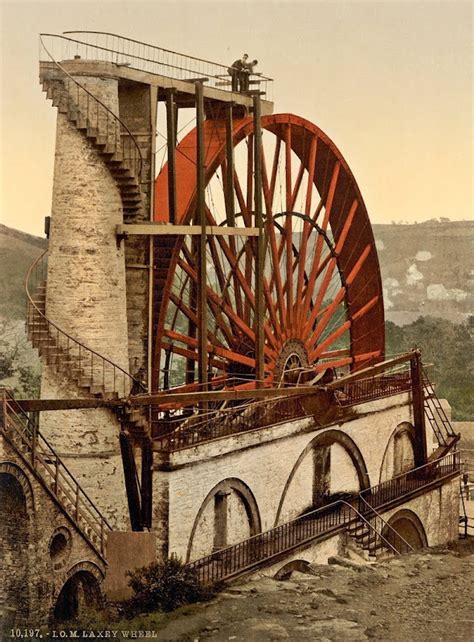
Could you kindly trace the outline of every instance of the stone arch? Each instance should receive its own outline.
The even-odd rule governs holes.
[[[9,608],[6,616],[16,622],[27,622],[29,617],[31,608],[30,593],[30,562],[31,510],[32,498],[31,487],[25,483],[25,477],[20,468],[13,464],[1,466],[0,479],[0,558],[2,562],[2,588],[3,596]],[[30,491],[28,498],[25,492],[25,488]]]
[[[274,579],[279,580],[289,580],[293,572],[297,572],[311,574],[310,565],[310,561],[299,559],[290,561],[279,569],[274,576]]]
[[[28,516],[35,511],[35,503],[33,491],[31,483],[28,477],[21,467],[16,464],[15,462],[5,461],[0,463],[0,474],[12,475],[18,482],[22,488],[25,497]]]
[[[65,575],[65,580],[54,601],[51,616],[51,622],[61,622],[72,619],[80,615],[83,608],[101,608],[103,601],[100,585],[104,578],[104,571],[96,564],[89,561],[82,561],[72,566]]]
[[[215,502],[220,497],[224,497],[230,493],[235,493],[241,500],[247,517],[249,529],[249,537],[261,532],[261,517],[255,497],[250,488],[243,482],[236,478],[227,478],[213,487],[206,496],[199,509],[193,524],[187,547],[186,562],[190,562],[192,550],[198,528],[205,513],[209,509],[211,502]],[[214,528],[214,537],[215,535],[215,526]]]
[[[428,541],[425,529],[421,520],[416,513],[408,509],[401,509],[392,515],[388,521],[389,527],[385,527],[383,534],[391,543],[394,538],[393,529],[407,542],[415,549],[420,549],[428,546]]]
[[[415,444],[416,432],[414,426],[409,422],[404,421],[398,424],[391,434],[385,448],[379,475],[379,482],[383,482],[408,470],[414,467],[415,459]]]
[[[278,525],[286,497],[291,484],[297,472],[306,456],[311,452],[318,448],[327,447],[337,444],[341,446],[350,458],[357,475],[360,491],[370,487],[370,480],[366,464],[360,450],[354,441],[345,433],[336,429],[331,429],[320,433],[311,440],[300,454],[285,484],[279,503],[275,519],[274,526]]]

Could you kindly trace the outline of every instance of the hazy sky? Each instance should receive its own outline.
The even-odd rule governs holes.
[[[88,29],[112,32],[228,65],[245,50],[259,61],[260,71],[275,79],[274,94],[275,112],[292,112],[315,122],[334,140],[351,167],[365,200],[372,222],[423,220],[444,215],[456,220],[473,217],[472,3],[453,0],[442,2],[385,1],[277,2],[266,0],[215,2],[149,2],[29,2],[0,0],[1,16],[1,223],[41,235],[44,216],[50,212],[56,111],[42,93],[38,81],[38,33]]]

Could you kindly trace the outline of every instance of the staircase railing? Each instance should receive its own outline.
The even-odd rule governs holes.
[[[428,420],[440,445],[447,445],[448,440],[456,436],[450,421],[437,396],[433,385],[430,381],[425,369],[423,372],[423,381],[425,393],[424,406],[425,416]]]
[[[388,523],[374,507],[369,504],[362,494],[359,494],[358,500],[358,512],[365,522],[369,521],[373,529],[380,537],[384,543],[389,542],[391,551],[392,549],[398,554],[402,554],[410,552],[414,552],[415,549]],[[371,550],[371,544],[369,541],[369,555]]]
[[[201,582],[205,584],[213,583],[240,574],[293,549],[309,543],[320,536],[330,533],[350,524],[359,523],[363,524],[371,534],[373,545],[377,539],[382,542],[384,546],[395,554],[399,553],[394,544],[351,504],[342,500],[333,503],[310,512],[267,531],[256,535],[244,541],[217,551],[205,557],[188,564],[189,567],[197,571]]]
[[[43,346],[47,356],[54,351],[57,361],[73,362],[77,369],[76,373],[78,381],[84,380],[90,382],[89,386],[101,386],[105,394],[107,390],[121,397],[127,396],[131,390],[135,392],[146,392],[146,387],[125,370],[105,357],[74,338],[49,319],[34,300],[34,295],[40,285],[44,284],[46,280],[47,259],[47,249],[35,261],[28,271],[25,284],[27,297],[27,323],[29,331],[33,334],[35,329],[42,334],[38,344],[41,350],[41,340],[48,345]],[[69,372],[74,368],[70,367]]]
[[[370,488],[361,491],[360,496],[362,500],[368,504],[371,508],[378,507],[389,503],[402,497],[408,496],[421,488],[438,481],[451,476],[460,472],[460,452],[456,451],[445,456],[416,468],[409,470],[379,484]],[[361,505],[358,510],[364,510]]]
[[[379,543],[396,554],[414,549],[375,509],[396,499],[401,500],[415,491],[458,473],[460,469],[458,453],[456,452],[429,464],[409,471],[393,479],[363,491],[354,499],[355,505],[344,500],[340,500],[312,511],[286,523],[252,537],[235,545],[227,547],[188,564],[188,566],[196,570],[202,582],[206,584],[233,577],[289,551],[342,528],[357,527],[357,521],[370,532],[369,552],[381,547]],[[408,482],[415,480],[414,485]]]
[[[62,461],[59,456],[7,390],[2,389],[1,394],[2,404],[0,428],[4,436],[47,491],[59,505],[100,557],[105,561],[105,557],[107,533],[112,529],[110,525]]]
[[[133,173],[138,183],[140,182],[143,168],[143,158],[141,149],[135,137],[123,120],[65,69],[63,65],[57,61],[44,42],[44,38],[48,37],[69,40],[65,37],[52,34],[40,33],[40,47],[54,65],[61,72],[63,83],[66,78],[67,82],[65,88],[71,98],[75,97],[75,105],[79,112],[83,114],[88,128],[95,129],[99,134],[105,135],[105,144],[113,146],[114,151],[120,151],[123,156],[123,162]]]

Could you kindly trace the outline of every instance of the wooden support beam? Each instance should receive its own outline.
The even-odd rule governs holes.
[[[200,229],[199,241],[197,245],[198,255],[198,304],[197,308],[198,324],[198,380],[203,390],[207,392],[208,370],[207,321],[207,273],[206,256],[207,244],[206,225],[207,221],[206,214],[205,191],[205,159],[204,122],[205,118],[203,86],[201,82],[196,82],[195,88],[196,92],[196,117],[197,139],[197,162],[196,166],[197,178],[197,191],[195,224],[199,225]]]
[[[116,227],[116,236],[123,238],[132,235],[140,235],[161,236],[172,235],[197,236],[201,234],[201,225],[175,225],[150,222],[151,223],[129,224],[118,224]],[[258,227],[250,227],[246,228],[242,227],[214,226],[205,225],[206,235],[223,236],[257,237],[259,233]]]
[[[232,390],[186,393],[176,393],[171,390],[158,393],[120,399],[53,399],[15,400],[25,412],[38,411],[67,410],[105,407],[140,406],[156,405],[174,403],[186,405],[197,404],[202,401],[212,401],[258,399],[268,399],[278,397],[284,398],[293,396],[313,394],[319,390],[319,386],[299,386],[288,388],[264,388],[256,390]],[[399,364],[412,361],[415,357],[416,352],[409,352],[375,366],[369,367],[326,384],[323,388],[330,389],[338,389],[351,382],[376,376]]]
[[[175,224],[177,207],[176,198],[176,116],[174,90],[167,90],[166,97],[167,136],[168,173],[168,193],[169,215],[169,220],[171,224]]]
[[[265,248],[263,228],[262,197],[262,141],[261,118],[261,107],[260,96],[256,94],[253,98],[254,138],[254,187],[255,227],[260,231],[257,239],[255,281],[255,314],[256,360],[256,378],[258,387],[263,389],[264,371],[264,320],[264,288]]]
[[[421,466],[427,462],[428,455],[426,437],[424,396],[423,374],[420,351],[414,351],[411,363],[411,375],[413,408],[413,414],[415,433],[414,448],[415,466]]]
[[[226,183],[225,187],[226,203],[226,216],[228,225],[234,228],[235,224],[234,189],[234,158],[233,135],[233,119],[232,102],[227,106],[226,113]]]

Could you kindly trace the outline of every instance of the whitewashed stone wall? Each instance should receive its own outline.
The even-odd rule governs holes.
[[[174,453],[170,457],[169,472],[155,471],[155,483],[158,487],[166,477],[169,485],[169,551],[185,559],[191,531],[199,510],[208,493],[220,482],[231,477],[239,479],[249,487],[254,496],[260,513],[262,530],[268,530],[274,526],[279,506],[286,484],[299,457],[309,443],[319,434],[330,429],[340,430],[352,438],[360,450],[366,464],[371,485],[378,484],[384,452],[390,437],[397,426],[404,421],[414,422],[408,396],[404,394],[357,407],[355,418],[342,424],[316,429],[311,419],[305,419],[227,438]],[[303,466],[306,473],[299,476],[297,470],[287,492],[287,497],[298,498],[298,504],[294,507],[291,500],[285,500],[279,516],[279,523],[286,522],[303,509],[307,498],[311,497],[312,477],[307,478],[311,469],[309,462]],[[342,466],[340,481],[335,468],[331,479],[334,487],[352,485],[354,472],[346,463]]]

